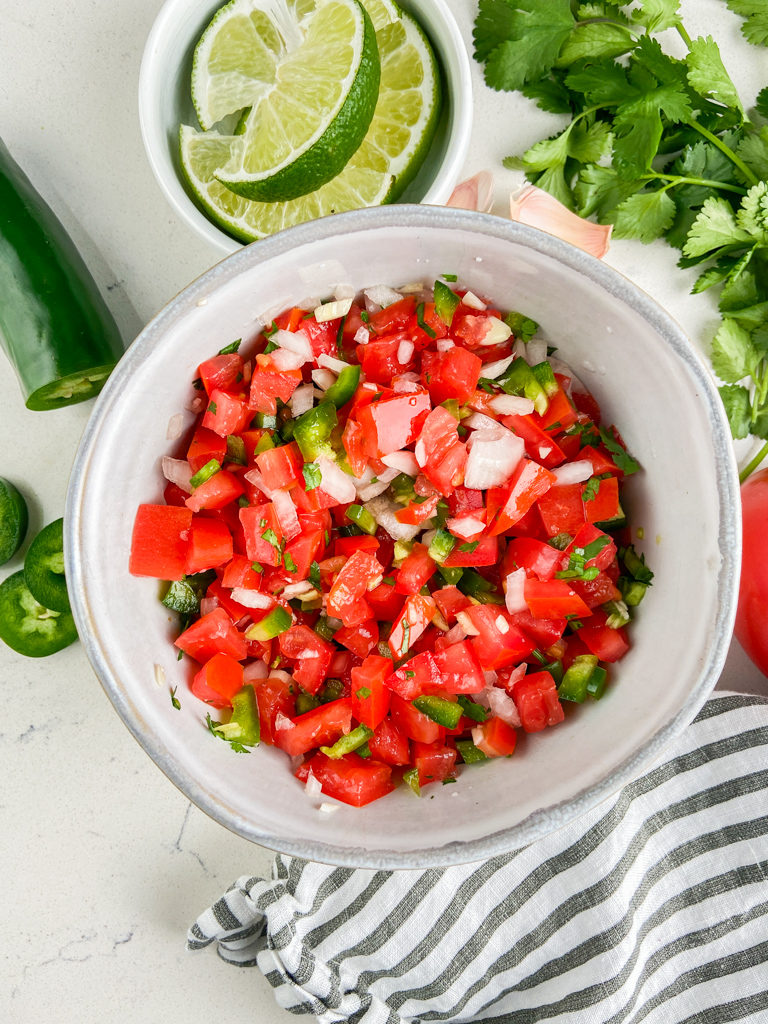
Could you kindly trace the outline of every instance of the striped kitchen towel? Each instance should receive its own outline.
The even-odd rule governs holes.
[[[439,870],[375,871],[332,867],[282,856],[275,858],[272,880],[244,876],[194,924],[187,937],[190,950],[217,943],[219,956],[235,966],[258,966],[274,988],[279,1005],[297,1014],[315,1014],[321,1023],[396,1024],[439,1021],[520,1024],[553,1020],[564,1024],[723,1024],[728,1020],[768,1023],[768,699],[720,693],[711,699],[661,762],[612,798],[554,834],[523,849],[480,863]]]

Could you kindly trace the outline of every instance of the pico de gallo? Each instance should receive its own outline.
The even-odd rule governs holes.
[[[139,505],[133,532],[130,573],[166,580],[162,602],[182,616],[177,655],[192,659],[191,693],[219,714],[205,719],[212,734],[242,753],[261,741],[286,751],[296,777],[311,791],[360,807],[406,783],[418,794],[428,784],[455,782],[459,767],[514,754],[518,732],[536,733],[565,721],[567,708],[602,698],[616,664],[630,648],[627,626],[653,575],[629,542],[621,483],[639,468],[615,427],[602,425],[599,404],[573,372],[537,337],[538,325],[518,311],[504,314],[445,275],[432,286],[373,287],[357,298],[337,297],[312,309],[289,308],[242,351],[236,341],[200,364],[190,407],[198,415],[175,458],[163,457],[164,503]]]

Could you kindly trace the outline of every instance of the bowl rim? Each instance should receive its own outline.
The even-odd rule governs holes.
[[[132,734],[169,779],[206,814],[243,838],[280,853],[339,866],[385,869],[444,867],[482,860],[518,849],[561,828],[616,793],[659,757],[666,746],[691,722],[716,684],[727,654],[736,611],[741,553],[741,530],[738,473],[727,420],[712,377],[698,351],[674,319],[648,295],[613,268],[561,239],[530,227],[485,214],[450,208],[427,208],[417,205],[394,205],[344,213],[299,225],[239,250],[197,278],[158,312],[128,349],[99,396],[76,453],[67,494],[64,519],[65,571],[78,585],[70,587],[72,609],[85,651],[106,693]],[[305,244],[382,227],[406,227],[410,230],[458,229],[523,245],[575,271],[634,309],[659,335],[692,374],[711,421],[719,513],[718,541],[721,556],[717,584],[717,610],[713,639],[685,701],[669,722],[597,783],[574,794],[570,799],[539,809],[515,825],[477,839],[407,852],[344,847],[309,839],[290,839],[263,831],[241,817],[233,817],[157,739],[131,708],[98,638],[88,629],[87,583],[80,544],[81,514],[91,458],[101,429],[135,367],[148,359],[162,342],[166,328],[195,309],[198,301],[253,267]]]
[[[163,195],[178,217],[203,240],[220,254],[226,255],[239,250],[245,245],[211,221],[190,196],[175,168],[167,161],[165,127],[161,124],[156,100],[159,85],[157,67],[158,55],[167,38],[174,35],[179,21],[183,21],[187,0],[165,0],[150,29],[142,55],[137,94],[140,132],[147,160]],[[453,49],[452,53],[443,55],[440,64],[447,91],[453,92],[453,107],[450,114],[445,158],[420,203],[425,205],[445,203],[458,182],[469,150],[473,123],[473,94],[471,66],[466,46],[453,13],[441,0],[409,0],[408,8],[424,1],[439,15]],[[218,0],[219,6],[224,6],[228,0]]]

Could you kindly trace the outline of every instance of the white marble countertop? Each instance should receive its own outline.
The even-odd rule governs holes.
[[[0,644],[0,678],[6,703],[0,727],[0,765],[4,784],[0,804],[4,954],[0,962],[0,1017],[14,1023],[180,1024],[209,1013],[228,1022],[276,1023],[296,1019],[276,1006],[269,986],[257,971],[234,971],[209,953],[189,957],[184,950],[185,929],[238,875],[268,873],[272,854],[227,832],[187,802],[130,737],[102,691],[79,644],[47,660],[27,660]],[[75,238],[128,339],[179,290],[216,261],[216,257],[177,220],[155,184],[142,148],[137,113],[138,70],[144,43],[162,0],[50,0],[32,3],[0,0],[0,123],[5,143]],[[71,462],[91,404],[43,414],[26,411],[7,360],[0,356],[2,448],[0,474],[21,486],[30,503],[30,536],[62,513]],[[521,176],[501,170],[500,159],[555,130],[558,120],[520,97],[488,90],[475,64],[476,118],[466,175],[487,167],[496,173],[496,212],[505,214],[507,193],[521,183]],[[658,299],[706,351],[716,320],[713,298],[688,294],[694,276],[675,269],[675,253],[665,245],[617,242],[607,260]],[[722,0],[683,0],[682,9],[690,34],[714,33],[747,105],[765,82],[766,52],[748,46]],[[748,691],[768,690],[768,684],[734,644],[721,685]],[[469,44],[476,0],[448,0]],[[19,555],[1,571],[2,578],[21,567]]]

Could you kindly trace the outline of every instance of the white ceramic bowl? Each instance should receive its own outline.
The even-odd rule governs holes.
[[[75,615],[82,642],[105,690],[131,731],[164,772],[202,809],[239,835],[271,848],[321,861],[370,867],[414,867],[469,862],[519,847],[556,829],[601,801],[647,767],[694,716],[715,683],[724,662],[735,609],[740,546],[738,483],[727,424],[712,379],[682,331],[652,300],[611,268],[552,236],[501,219],[459,210],[395,206],[349,213],[299,226],[237,252],[186,288],[147,326],[114,371],[96,405],[76,457],[66,507],[65,552]],[[405,787],[361,810],[343,806],[333,815],[321,813],[292,776],[286,754],[265,745],[242,757],[211,737],[203,724],[206,709],[187,689],[192,663],[175,661],[176,619],[159,603],[157,581],[131,577],[126,570],[136,505],[162,500],[160,457],[175,450],[165,433],[171,415],[186,408],[198,363],[230,341],[256,334],[255,318],[276,306],[289,307],[307,294],[309,278],[322,294],[345,282],[359,289],[379,283],[397,285],[447,272],[504,308],[519,309],[543,324],[546,336],[593,390],[609,423],[614,421],[645,470],[628,480],[625,494],[632,524],[645,532],[639,544],[656,576],[632,628],[633,647],[613,672],[614,681],[601,701],[569,709],[564,725],[521,738],[514,757],[464,769],[457,785],[429,787],[420,801]],[[153,665],[164,666],[167,685],[156,685]],[[169,686],[178,686],[181,712],[171,706]]]
[[[151,168],[163,192],[179,217],[218,252],[223,255],[239,250],[243,245],[211,222],[192,199],[184,183],[178,151],[178,134],[180,124],[198,125],[190,93],[190,79],[194,49],[203,31],[225,0],[166,0],[150,32],[142,60],[139,84],[139,114],[142,137]],[[417,176],[404,193],[401,202],[444,205],[459,179],[469,146],[473,108],[470,64],[466,49],[454,17],[443,0],[401,0],[400,6],[416,18],[430,39],[444,72],[444,109],[431,150]]]

